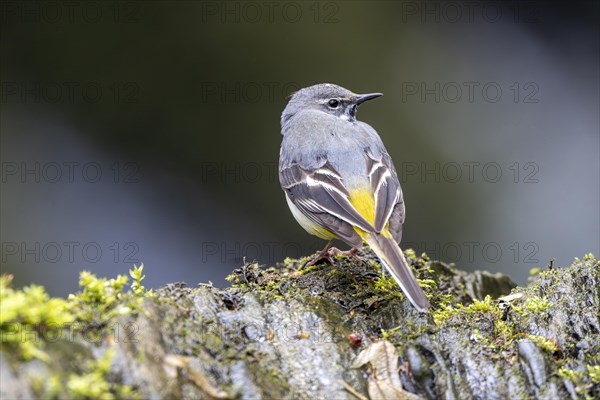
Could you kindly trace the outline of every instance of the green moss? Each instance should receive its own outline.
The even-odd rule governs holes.
[[[538,345],[538,347],[547,352],[552,353],[556,352],[560,350],[557,345],[555,340],[541,336],[535,335],[526,335],[527,338],[531,340]]]
[[[411,248],[404,250],[405,257],[408,259],[406,260],[415,261],[417,258],[415,251]]]
[[[592,366],[588,365],[585,370],[576,370],[565,367],[560,368],[558,371],[558,375],[563,379],[571,381],[577,394],[583,398],[590,399],[594,398],[594,390],[597,395],[598,388],[594,389],[594,386],[600,383],[600,366]]]
[[[69,374],[64,386],[66,390],[66,398],[79,399],[103,399],[140,398],[131,387],[107,381],[107,376],[110,371],[111,361],[115,353],[113,348],[107,350],[103,356],[94,361],[88,361],[83,371],[78,374]]]
[[[591,365],[587,365],[587,371],[590,378],[592,382],[596,384],[600,384],[600,365],[596,365],[592,366]]]
[[[55,337],[60,329],[73,322],[74,316],[69,312],[67,302],[63,299],[50,297],[43,287],[35,285],[28,286],[19,291],[11,288],[12,276],[2,275],[0,279],[0,330],[2,347],[7,346],[15,351],[19,358],[26,360],[35,358],[45,361],[49,361],[49,357],[43,350],[45,344],[41,337]]]
[[[535,267],[536,268],[531,268],[529,272],[530,276],[535,276],[539,274],[542,270],[541,268]]]
[[[300,269],[312,260],[316,254],[315,255],[302,257],[303,258],[298,259],[288,258],[290,257],[285,258],[282,264],[282,266],[286,269]]]
[[[522,307],[531,313],[536,314],[545,314],[550,306],[547,299],[535,296],[536,297],[531,297],[526,299],[524,303]]]
[[[319,268],[320,267],[316,265],[312,265],[308,267],[303,267],[298,270],[301,275],[307,274],[307,273],[318,270]]]
[[[434,290],[438,288],[438,286],[436,282],[432,279],[417,279],[418,282],[421,287],[426,291]]]
[[[139,266],[141,267],[134,266],[133,270],[129,270],[130,277],[134,280],[131,285],[131,290],[136,297],[140,297],[145,296],[147,297],[153,295],[152,290],[146,291],[145,287],[142,285],[142,281],[145,279],[145,275],[143,275],[143,270],[144,266],[143,263]]]
[[[273,267],[263,269],[256,263],[251,263],[235,270],[226,279],[230,281],[237,292],[252,292],[261,296],[266,300],[283,299],[284,297],[280,290],[280,284],[285,281],[289,280],[295,276],[299,276],[310,273],[310,271],[300,272],[295,268],[291,270],[284,269],[283,272]],[[292,264],[291,260],[286,259],[288,263]]]
[[[283,295],[279,291],[279,283],[274,280],[269,280],[259,287],[259,293],[265,296],[269,299],[284,299]]]
[[[393,279],[383,272],[379,261],[366,245],[357,255],[352,257],[339,255],[334,266],[325,261],[306,268],[302,267],[310,257],[299,260],[287,259],[281,264],[279,269],[264,268],[254,263],[247,264],[233,272],[228,278],[234,288],[242,293],[247,292],[257,293],[264,299],[280,299],[288,297],[304,297],[307,289],[314,296],[324,295],[334,300],[344,297],[351,297],[356,300],[344,303],[344,308],[371,310],[378,308],[387,301],[402,301],[404,297],[401,290]],[[410,260],[416,276],[426,295],[434,305],[443,307],[463,301],[463,297],[468,300],[465,289],[459,298],[454,291],[454,268],[432,260],[424,253],[418,258],[410,248],[405,253]],[[323,287],[328,289],[321,293]]]
[[[341,275],[341,272],[337,269],[331,269],[327,274],[326,276],[329,277],[333,277]]]
[[[58,374],[54,374],[47,378],[40,376],[32,376],[31,383],[32,389],[36,396],[42,398],[59,398],[64,386],[59,375]]]
[[[566,368],[567,367],[563,367],[558,370],[558,375],[564,379],[568,379],[574,382],[578,381],[580,378],[582,374],[580,372]]]
[[[147,291],[142,284],[144,277],[143,266],[135,267],[128,272],[133,280],[128,292],[128,277],[121,275],[114,279],[99,278],[85,271],[80,274],[81,291],[68,297],[68,301],[61,298],[51,298],[42,287],[35,285],[28,286],[22,289],[12,289],[11,285],[12,276],[0,276],[0,324],[2,348],[8,350],[12,357],[23,360],[39,359],[53,370],[53,358],[45,349],[50,338],[58,346],[57,338],[69,340],[68,346],[79,346],[71,342],[84,332],[86,336],[85,343],[93,336],[101,339],[100,335],[90,335],[89,331],[90,327],[100,328],[117,316],[139,311],[144,298],[152,296],[152,291]],[[109,349],[97,360],[87,361],[82,367],[74,360],[69,376],[54,374],[45,379],[36,378],[35,373],[31,377],[31,387],[38,397],[49,398],[100,398],[107,399],[136,397],[131,388],[107,380],[114,349]]]
[[[134,280],[132,284],[128,285],[129,278],[124,275],[119,275],[114,279],[100,278],[86,270],[80,273],[79,284],[82,290],[68,296],[68,308],[77,321],[91,323],[102,326],[115,317],[140,311],[144,298],[153,296],[153,292],[145,290],[141,283],[144,278],[142,264],[139,268],[134,265],[134,269],[128,272]],[[131,291],[125,291],[129,285]]]
[[[596,262],[598,261],[593,254],[594,253],[585,253],[583,257],[583,261],[589,261]],[[581,262],[581,260],[577,257],[574,258],[575,262]]]
[[[472,315],[477,314],[491,313],[495,318],[499,318],[499,311],[491,297],[488,294],[483,301],[476,300],[471,304],[467,306],[460,304],[456,306],[448,306],[441,308],[432,311],[432,316],[436,325],[441,326],[451,319],[458,316],[466,317],[464,318],[470,320]]]
[[[390,340],[395,341],[394,339],[396,335],[395,334],[402,328],[401,326],[397,326],[397,327],[391,329],[385,330],[387,329],[381,329],[381,338],[385,340]]]
[[[394,279],[394,278],[390,276],[385,274],[381,274],[374,282],[374,287],[376,292],[387,296],[396,297],[401,299],[405,297],[402,294],[398,289],[398,285]]]
[[[89,273],[81,273],[81,291],[60,303],[69,321],[81,322],[75,340],[38,348],[46,352],[47,372],[44,379],[32,377],[33,393],[39,397],[62,398],[109,398],[132,397],[132,389],[121,385],[118,378],[130,372],[122,361],[156,366],[155,356],[163,351],[196,358],[211,369],[207,373],[217,386],[233,393],[241,387],[227,376],[228,367],[240,361],[247,363],[248,373],[269,398],[284,398],[296,381],[286,377],[283,360],[273,351],[258,351],[269,346],[244,335],[245,316],[254,316],[263,311],[252,296],[278,307],[300,303],[336,328],[331,338],[345,346],[343,356],[353,356],[346,345],[348,332],[361,332],[366,344],[382,337],[421,360],[420,374],[414,374],[416,385],[428,385],[427,380],[444,374],[439,361],[448,362],[448,380],[452,380],[455,398],[467,398],[471,387],[477,387],[478,377],[461,370],[461,359],[471,362],[479,377],[510,376],[515,387],[530,387],[522,373],[518,342],[524,339],[533,341],[544,353],[543,362],[549,382],[558,381],[560,395],[573,388],[582,398],[597,396],[600,375],[598,343],[591,333],[575,341],[571,326],[562,318],[579,317],[576,313],[551,313],[556,310],[583,309],[582,318],[594,315],[595,309],[582,307],[580,293],[589,294],[598,287],[598,267],[593,256],[588,255],[568,269],[555,268],[541,271],[527,288],[515,288],[512,295],[498,303],[493,298],[507,292],[507,280],[491,274],[462,272],[449,265],[407,250],[406,255],[422,288],[431,302],[430,314],[418,312],[408,304],[394,280],[384,273],[375,255],[366,248],[355,257],[339,257],[333,266],[326,262],[306,268],[301,260],[287,259],[280,268],[247,264],[230,275],[231,288],[220,290],[207,285],[192,289],[172,284],[158,291],[156,300],[148,301],[145,297],[153,295],[142,286],[142,266],[114,279],[99,278]],[[107,339],[99,344],[80,341],[82,329],[104,332],[111,323],[120,321],[149,322],[152,329],[143,329],[139,344],[119,344],[119,370],[111,366],[111,344]],[[16,319],[37,321],[43,326],[61,318],[38,310],[19,310],[14,306],[12,311],[0,316],[2,323]],[[53,300],[38,289],[33,291],[17,290],[19,296],[29,297],[33,308],[43,307],[38,303]],[[587,346],[579,348],[576,360],[571,350],[584,339]],[[2,293],[2,309],[9,285],[4,283]],[[463,376],[475,377],[475,383],[462,381]],[[572,381],[561,387],[559,377]],[[122,314],[145,314],[121,319]],[[440,395],[438,384],[432,397]],[[518,398],[524,391],[517,391],[513,397]]]

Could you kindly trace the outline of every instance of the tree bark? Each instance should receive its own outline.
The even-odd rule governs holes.
[[[16,348],[4,342],[0,356],[2,398],[29,397],[92,397],[92,393],[102,393],[107,397],[157,398],[328,399],[382,398],[387,399],[419,398],[432,399],[570,399],[600,398],[600,265],[590,254],[566,268],[545,268],[527,287],[517,288],[507,276],[482,272],[468,273],[426,257],[408,256],[433,306],[429,313],[417,313],[391,279],[383,275],[374,255],[365,249],[355,257],[336,257],[336,266],[323,263],[303,270],[299,260],[288,260],[277,268],[248,263],[232,273],[232,287],[221,289],[205,284],[190,289],[181,283],[171,284],[144,298],[140,308],[96,324],[88,322],[56,341],[44,336],[43,350],[51,359],[23,361]],[[106,389],[88,394],[78,386],[87,383]]]

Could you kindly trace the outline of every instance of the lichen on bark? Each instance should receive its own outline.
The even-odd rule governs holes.
[[[287,260],[275,268],[248,262],[230,275],[231,287],[220,289],[204,284],[191,289],[183,284],[170,284],[149,295],[143,288],[139,269],[129,292],[122,291],[126,280],[87,281],[89,286],[65,302],[68,313],[69,333],[50,337],[44,334],[52,320],[2,320],[2,345],[0,356],[2,397],[110,397],[163,398],[167,397],[265,399],[349,399],[372,394],[372,370],[354,363],[358,354],[373,343],[391,343],[399,356],[398,381],[392,376],[393,387],[427,398],[463,399],[476,398],[597,398],[600,394],[600,265],[591,254],[565,268],[546,269],[538,274],[527,287],[517,288],[505,275],[482,272],[467,273],[439,261],[407,251],[407,256],[432,305],[430,313],[417,313],[391,279],[383,274],[378,261],[367,248],[355,257],[337,257],[334,265],[323,263],[302,269],[303,260]],[[22,341],[33,337],[16,337],[15,323],[37,333],[33,354],[23,354]],[[110,284],[116,289],[108,296],[97,287]],[[40,295],[37,301],[47,303],[52,300]],[[3,302],[9,292],[3,289]]]

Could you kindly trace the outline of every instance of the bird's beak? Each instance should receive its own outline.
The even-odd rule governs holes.
[[[383,94],[381,93],[369,93],[371,94],[366,94],[358,95],[356,102],[357,105],[359,105],[364,102],[378,97],[383,96]]]

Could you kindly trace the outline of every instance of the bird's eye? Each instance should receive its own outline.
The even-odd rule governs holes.
[[[328,101],[328,104],[330,108],[337,108],[339,105],[339,101],[336,99],[332,99]]]

